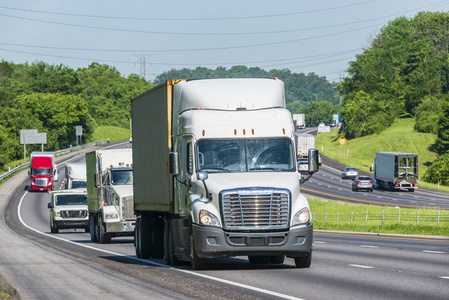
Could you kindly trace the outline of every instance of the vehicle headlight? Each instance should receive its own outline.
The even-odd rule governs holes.
[[[54,211],[54,216],[56,217],[60,217],[60,211]]]
[[[105,216],[106,219],[116,219],[118,218],[118,214],[116,213],[106,213]]]
[[[292,226],[309,223],[311,221],[311,217],[309,209],[306,207],[304,207],[294,215],[292,223]]]
[[[205,210],[201,210],[199,213],[199,221],[201,225],[214,226],[221,227],[219,219],[213,214]]]

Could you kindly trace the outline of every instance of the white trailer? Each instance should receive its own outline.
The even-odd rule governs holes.
[[[87,188],[86,167],[86,163],[84,162],[80,162],[76,163],[66,163],[65,166],[65,189],[81,189],[86,190]]]
[[[308,172],[308,166],[309,156],[308,158],[309,149],[314,149],[315,147],[315,136],[311,134],[304,134],[296,133],[295,136],[296,147],[297,151],[298,169],[301,172]]]
[[[395,152],[377,152],[374,164],[374,176],[376,184],[379,188],[386,188],[391,190],[398,189],[406,189],[412,193],[417,188],[418,180],[418,154]]]
[[[273,78],[257,79],[234,79],[170,80],[132,99],[134,179],[134,206],[137,217],[135,235],[136,255],[140,258],[165,258],[167,264],[176,265],[181,260],[190,261],[194,270],[206,268],[208,257],[248,256],[250,263],[265,261],[281,264],[286,256],[293,257],[297,267],[309,267],[311,262],[313,231],[310,210],[307,200],[300,192],[299,185],[301,177],[296,165],[295,131],[290,113],[285,107],[284,83]],[[318,152],[314,148],[310,155],[309,172],[318,171]]]
[[[293,114],[293,120],[296,124],[296,128],[299,129],[304,129],[306,127],[305,124],[305,114]]]
[[[131,149],[112,149],[108,150],[97,150],[86,153],[87,194],[88,196],[89,224],[91,239],[92,242],[109,243],[112,237],[129,236],[134,235],[135,219],[133,204],[133,162]]]

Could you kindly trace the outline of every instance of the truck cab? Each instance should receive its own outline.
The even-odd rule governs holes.
[[[30,170],[27,172],[30,177],[30,191],[52,191],[54,187],[54,182],[58,182],[58,172],[56,168],[55,161],[55,156],[53,152],[31,152]]]
[[[85,232],[89,232],[89,224],[87,202],[87,192],[68,190],[57,191],[51,192],[51,200],[47,207],[50,209],[50,227],[51,233],[59,233],[59,229],[84,229]]]

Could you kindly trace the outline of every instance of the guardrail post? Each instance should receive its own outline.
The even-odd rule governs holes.
[[[398,212],[398,224],[400,224],[400,209]]]
[[[339,212],[337,212],[337,226],[339,222]]]
[[[440,211],[438,211],[437,224],[437,228],[439,228],[440,216]]]
[[[351,226],[353,223],[353,212],[351,212]]]
[[[416,226],[418,226],[419,220],[419,211],[417,211],[417,215]]]
[[[324,224],[326,224],[327,216],[327,211],[325,214]]]
[[[384,210],[382,210],[382,220],[381,225],[383,228],[384,224]]]
[[[368,211],[366,211],[365,225],[365,227],[367,227],[368,215]]]

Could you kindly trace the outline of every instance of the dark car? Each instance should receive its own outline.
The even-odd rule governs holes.
[[[351,178],[353,178],[357,176],[358,174],[358,170],[354,167],[345,167],[343,171],[342,172],[342,179]]]
[[[371,192],[373,191],[373,182],[370,176],[361,176],[357,175],[353,180],[352,185],[352,191],[365,190]]]

